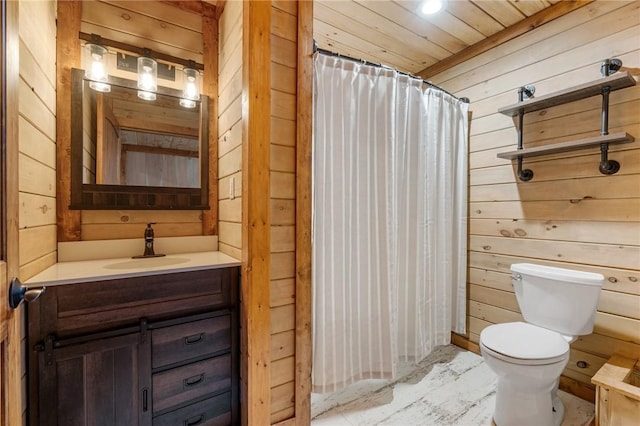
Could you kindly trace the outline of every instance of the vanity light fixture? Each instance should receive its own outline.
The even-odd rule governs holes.
[[[95,90],[105,92],[111,91],[108,74],[107,61],[109,54],[105,46],[113,48],[118,53],[117,68],[135,72],[137,60],[137,79],[138,97],[142,99],[152,101],[156,100],[156,93],[158,89],[158,69],[160,69],[160,77],[175,81],[175,65],[183,66],[184,86],[180,104],[187,108],[195,108],[200,99],[201,91],[200,73],[204,70],[203,64],[159,52],[153,52],[147,48],[143,48],[117,41],[104,38],[97,34],[91,34],[80,32],[78,37],[86,43],[82,50],[83,67],[85,71],[85,79],[90,80],[90,87]],[[127,58],[130,54],[138,59],[131,64],[124,60],[125,66],[121,67],[120,56]],[[157,60],[162,61],[159,66]]]
[[[191,60],[187,62],[187,66],[183,70],[184,86],[182,98],[180,100],[180,105],[186,108],[196,108],[196,101],[200,100],[200,84],[199,73],[197,69],[195,69],[195,62]]]
[[[420,8],[420,12],[424,15],[431,15],[436,13],[441,10],[443,6],[444,0],[425,0]]]
[[[138,57],[137,61],[138,77],[138,81],[137,85],[138,89],[138,97],[142,99],[152,101],[156,100],[157,82],[157,63],[151,56],[151,50],[144,48],[142,56]]]
[[[91,42],[86,43],[84,47],[83,53],[85,76],[89,81],[90,79],[89,85],[91,89],[101,92],[111,92],[111,87],[108,83],[107,61],[108,55],[107,49],[101,45],[101,37],[95,34],[91,34]]]

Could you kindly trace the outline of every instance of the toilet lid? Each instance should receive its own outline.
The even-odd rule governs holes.
[[[556,358],[563,355],[569,350],[569,346],[566,340],[559,333],[530,324],[521,322],[515,322],[492,325],[486,328],[481,333],[480,342],[489,349],[507,356],[513,358],[533,360]]]

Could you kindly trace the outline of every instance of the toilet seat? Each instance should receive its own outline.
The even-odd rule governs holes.
[[[493,325],[486,328],[481,332],[480,343],[489,353],[495,357],[511,363],[527,365],[541,365],[564,361],[569,351],[569,345],[566,340],[560,333],[530,324],[521,322],[513,322]]]

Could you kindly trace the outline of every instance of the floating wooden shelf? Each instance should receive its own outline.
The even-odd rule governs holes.
[[[524,158],[577,150],[594,146],[598,146],[603,143],[614,144],[630,143],[634,141],[634,137],[624,132],[620,132],[603,136],[599,136],[570,141],[554,144],[498,153],[497,157],[510,160],[515,159],[521,156]]]
[[[600,72],[606,77],[535,98],[523,99],[526,94],[530,96],[536,91],[534,86],[523,86],[518,89],[519,103],[501,108],[497,112],[510,116],[518,116],[517,132],[518,136],[517,150],[498,153],[496,157],[513,160],[517,160],[517,176],[522,181],[530,181],[534,175],[533,170],[523,168],[523,158],[576,150],[600,145],[600,155],[599,170],[602,174],[609,175],[617,173],[620,168],[619,162],[608,158],[609,145],[632,142],[635,138],[624,132],[609,134],[608,130],[609,112],[609,92],[637,85],[635,79],[627,72],[614,73],[622,67],[622,62],[617,57],[602,61]],[[570,141],[549,145],[530,148],[523,148],[523,118],[525,114],[597,95],[602,95],[601,126],[601,135],[594,137]]]
[[[611,91],[613,91],[637,85],[634,77],[625,71],[617,73],[607,77],[602,78],[556,92],[522,101],[515,104],[500,108],[497,112],[510,116],[516,116],[522,110],[524,114],[571,102],[601,94],[602,88],[609,86]]]

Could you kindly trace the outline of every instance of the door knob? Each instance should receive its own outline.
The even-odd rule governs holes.
[[[8,298],[9,306],[13,309],[17,308],[21,304],[23,300],[27,302],[32,302],[39,298],[46,289],[46,286],[36,287],[28,287],[23,285],[17,277],[14,277],[11,281],[9,289],[9,293]]]

